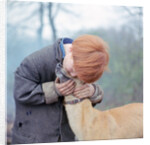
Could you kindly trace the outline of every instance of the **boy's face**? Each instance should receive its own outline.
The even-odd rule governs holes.
[[[74,64],[71,50],[66,54],[66,55],[63,62],[63,67],[65,70],[70,76],[75,78],[76,76],[77,78],[77,73],[75,71],[73,64]]]

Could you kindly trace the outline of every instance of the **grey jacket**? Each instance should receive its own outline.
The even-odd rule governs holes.
[[[14,144],[38,143],[44,143],[62,141],[74,141],[74,134],[70,128],[66,114],[65,109],[62,102],[64,97],[60,95],[56,88],[54,82],[56,78],[55,70],[57,63],[63,62],[62,53],[60,47],[60,43],[62,39],[59,39],[52,45],[44,48],[40,50],[33,53],[24,59],[23,61],[17,69],[15,73],[14,93],[14,97],[16,106],[16,113],[14,125],[13,129],[12,142]],[[103,92],[98,85],[94,85],[95,87],[95,93],[91,100],[94,104],[100,102],[103,94]]]

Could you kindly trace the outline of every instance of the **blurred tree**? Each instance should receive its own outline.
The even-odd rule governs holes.
[[[53,38],[53,42],[56,40],[57,36],[57,34],[55,33],[57,33],[55,24],[54,23],[55,20],[59,10],[60,4],[57,4],[57,10],[53,15],[52,13],[54,5],[54,4],[50,2],[48,5],[49,19],[50,26],[52,30]]]
[[[41,46],[42,44],[42,35],[44,24],[43,20],[44,18],[44,5],[41,1],[39,4],[39,19],[40,25],[37,31],[38,32],[38,36],[39,36],[38,40]]]

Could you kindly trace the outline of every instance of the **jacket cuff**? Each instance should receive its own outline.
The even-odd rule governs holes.
[[[45,82],[47,83],[42,83],[42,87],[44,94],[44,96],[46,104],[50,104],[58,101],[58,96],[59,96],[57,92],[56,93],[55,83],[53,82]]]
[[[90,101],[94,104],[99,103],[102,101],[104,92],[103,91],[100,86],[96,84],[91,84],[94,86],[95,90],[95,91],[92,97],[90,97]]]
[[[55,91],[56,92],[58,96],[62,96],[58,89],[56,87],[56,83],[60,83],[60,81],[58,77],[57,77],[54,83],[54,87]]]

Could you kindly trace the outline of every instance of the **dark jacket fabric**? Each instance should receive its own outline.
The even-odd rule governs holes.
[[[55,68],[57,63],[62,62],[62,53],[59,47],[61,40],[60,38],[55,44],[42,49],[26,57],[19,67],[17,69],[15,73],[15,78],[14,95],[16,106],[16,114],[14,126],[13,130],[12,141],[13,144],[38,143],[44,143],[62,141],[74,141],[74,135],[69,126],[66,114],[65,109],[62,102],[64,97],[59,97],[56,103],[46,104],[44,98],[44,93],[42,87],[42,83],[48,82],[55,81],[56,78],[55,73]]]
[[[16,113],[12,137],[12,144],[42,143],[56,142],[60,141],[62,142],[73,141],[75,140],[75,136],[72,131],[69,125],[67,117],[63,103],[64,97],[59,95],[55,87],[54,83],[56,79],[55,69],[57,65],[63,62],[64,55],[62,51],[61,44],[63,39],[59,39],[52,45],[44,48],[40,50],[33,53],[25,58],[17,69],[15,73],[14,93],[14,97],[16,106]],[[92,102],[100,102],[103,95],[103,92],[98,85],[94,85],[95,89],[95,93],[91,99]],[[68,39],[64,39],[66,43],[71,40]]]

